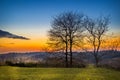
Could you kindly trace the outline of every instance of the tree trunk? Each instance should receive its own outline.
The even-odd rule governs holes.
[[[70,66],[71,68],[73,64],[73,60],[71,59],[73,59],[72,50],[72,40],[70,40]]]
[[[66,67],[68,67],[68,53],[66,48],[66,52],[65,55],[66,53],[65,59]]]
[[[66,49],[65,56],[66,54],[65,59],[66,67],[68,67],[68,42],[66,40]]]
[[[99,49],[101,44],[100,37],[98,39],[98,44],[96,52],[96,67],[98,67],[99,59],[99,55],[98,57],[99,51]]]
[[[97,68],[98,66],[98,61],[99,63],[98,58],[96,54],[95,59],[95,64]]]
[[[67,52],[66,54],[66,58],[65,56],[66,62],[65,60],[66,64],[66,67],[68,67],[68,61]]]

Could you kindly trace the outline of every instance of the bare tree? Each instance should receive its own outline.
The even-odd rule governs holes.
[[[49,33],[48,31],[49,35],[49,44],[52,49],[53,53],[55,51],[59,51],[65,47],[65,56],[66,54],[65,59],[66,67],[68,67],[68,42],[67,31],[66,27],[63,26],[63,24],[58,24],[62,22],[60,22],[62,20],[60,19],[56,20],[58,19],[55,18],[52,24],[52,29],[50,29]],[[59,20],[60,20],[59,22],[58,20]]]
[[[114,38],[112,41],[111,39],[111,42],[110,46],[111,50],[116,51],[118,50],[120,43],[120,37],[118,37]]]
[[[108,31],[109,19],[110,21],[109,17],[101,17],[95,20],[92,19],[87,17],[88,18],[85,18],[84,22],[84,26],[86,29],[88,33],[87,35],[89,36],[87,36],[89,43],[91,43],[93,47],[93,54],[95,58],[96,64],[96,66],[98,66],[99,58],[100,60],[100,55],[98,54],[102,43],[104,34]]]
[[[68,27],[68,31],[69,43],[70,57],[70,67],[72,67],[73,63],[72,65],[73,61],[72,58],[73,60],[73,50],[72,52],[73,48],[73,45],[77,45],[76,44],[78,40],[80,44],[80,40],[82,36],[83,38],[83,34],[82,34],[84,31],[85,30],[83,26],[83,17],[85,17],[81,14],[78,14],[74,13],[70,12],[72,13],[67,13],[66,15],[66,19]]]
[[[72,67],[72,55],[73,57],[72,52],[73,46],[75,42],[76,42],[79,37],[81,37],[81,34],[84,30],[82,25],[83,21],[83,15],[81,14],[79,14],[71,12],[66,12],[68,13],[63,13],[55,17],[52,24],[52,27],[49,32],[49,38],[50,36],[49,40],[50,40],[52,45],[56,45],[57,48],[60,48],[65,49],[65,53],[66,57],[65,56],[66,63],[66,67],[68,67],[68,61],[69,51],[70,53],[70,67]]]

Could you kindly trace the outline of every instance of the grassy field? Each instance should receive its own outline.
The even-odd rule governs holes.
[[[111,69],[100,68],[96,68],[91,66],[86,68],[24,68],[16,67],[4,66],[0,66],[0,80],[120,80],[120,71],[111,70]]]

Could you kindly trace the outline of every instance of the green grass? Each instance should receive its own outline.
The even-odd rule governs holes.
[[[16,67],[4,66],[0,66],[0,80],[120,80],[120,71],[111,70],[111,69],[100,68],[96,68],[92,66],[90,66],[86,68],[30,68]]]

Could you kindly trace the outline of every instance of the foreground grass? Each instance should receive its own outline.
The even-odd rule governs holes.
[[[92,66],[85,68],[26,68],[16,67],[4,66],[0,66],[0,80],[120,80],[120,72],[118,71],[113,70],[109,69],[101,68],[96,68]]]

